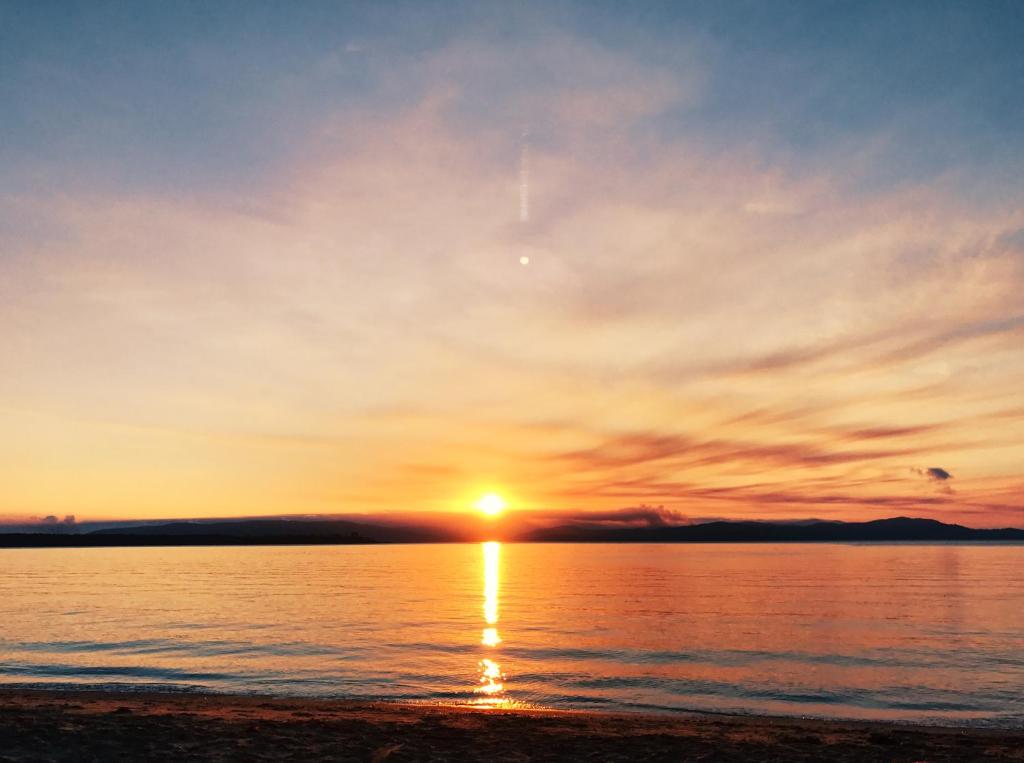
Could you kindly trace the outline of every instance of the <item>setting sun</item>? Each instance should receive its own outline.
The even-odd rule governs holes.
[[[493,516],[499,515],[506,508],[506,502],[502,497],[494,493],[488,493],[480,498],[476,504],[477,508],[486,515]]]

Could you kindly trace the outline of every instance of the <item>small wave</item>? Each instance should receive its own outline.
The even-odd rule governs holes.
[[[91,677],[129,677],[147,680],[157,680],[181,682],[229,682],[236,681],[241,677],[237,674],[210,672],[196,672],[171,668],[166,668],[135,666],[94,666],[46,664],[6,663],[3,672],[13,675],[26,675],[42,677],[70,677],[74,676]]]
[[[48,653],[87,653],[114,652],[124,654],[177,654],[195,657],[216,656],[266,655],[283,656],[329,656],[333,658],[350,659],[363,655],[366,650],[355,647],[343,648],[305,642],[274,642],[259,644],[251,642],[218,640],[196,641],[181,641],[166,639],[147,639],[111,642],[81,641],[29,642],[0,642],[8,652],[21,651]]]

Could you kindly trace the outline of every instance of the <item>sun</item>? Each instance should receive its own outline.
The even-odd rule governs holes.
[[[506,501],[499,495],[495,493],[488,493],[481,497],[475,504],[480,511],[489,516],[497,516],[506,508]]]

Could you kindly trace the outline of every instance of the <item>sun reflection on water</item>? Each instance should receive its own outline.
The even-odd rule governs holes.
[[[487,658],[482,658],[479,663],[480,671],[480,684],[477,689],[478,692],[489,695],[494,695],[503,692],[504,688],[503,682],[505,677],[500,668],[499,664]]]
[[[496,628],[488,627],[489,628],[484,628],[481,640],[482,645],[491,647],[496,646],[502,642]]]
[[[483,607],[485,620],[488,625],[494,625],[498,619],[498,597],[500,550],[500,542],[483,542],[484,566],[484,603]]]
[[[482,546],[484,566],[484,597],[483,612],[486,625],[482,630],[481,645],[488,648],[495,648],[502,643],[496,625],[499,615],[499,603],[500,542],[484,542]],[[477,704],[489,706],[503,706],[509,704],[509,700],[503,697],[505,676],[499,663],[488,657],[482,657],[478,663],[479,677],[475,692],[484,696],[477,700]]]

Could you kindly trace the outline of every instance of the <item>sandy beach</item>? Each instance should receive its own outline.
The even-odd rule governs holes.
[[[521,710],[513,711],[456,707],[219,695],[85,692],[0,689],[0,761],[105,761],[109,760],[310,761],[544,760],[845,761],[879,760],[908,761],[1024,760],[1024,732],[777,718],[706,715],[653,715]]]

